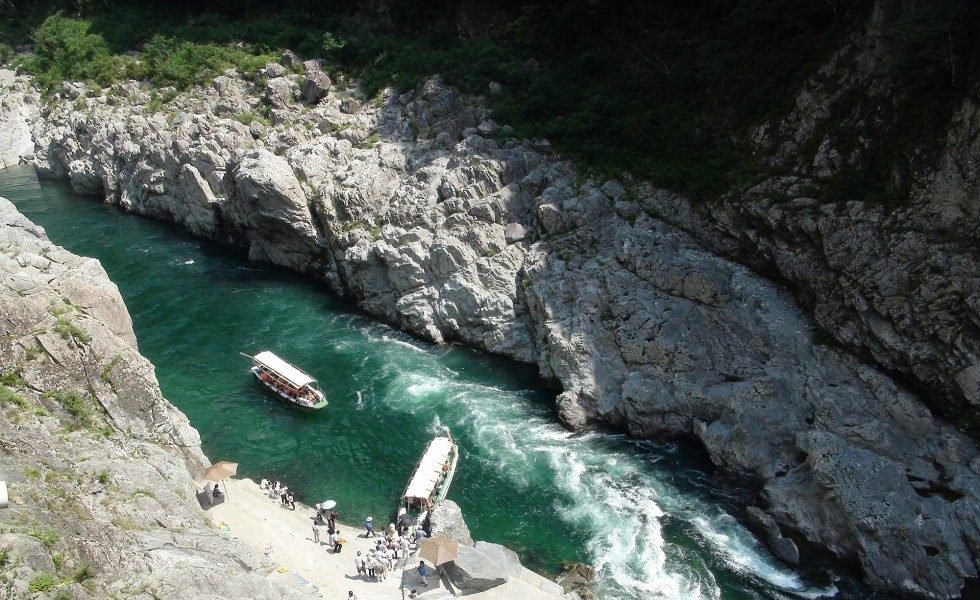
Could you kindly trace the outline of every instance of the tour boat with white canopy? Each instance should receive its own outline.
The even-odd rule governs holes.
[[[325,395],[319,388],[315,379],[279,357],[270,351],[263,351],[254,356],[244,355],[253,361],[253,365],[250,369],[256,379],[283,401],[300,408],[311,410],[319,410],[328,405]]]
[[[411,515],[420,526],[424,522],[432,508],[446,498],[456,470],[458,458],[458,448],[448,429],[444,427],[445,437],[439,436],[429,442],[401,498],[398,516],[400,524],[405,514]]]

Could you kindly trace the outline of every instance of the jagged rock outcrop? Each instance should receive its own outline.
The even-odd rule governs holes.
[[[591,591],[590,584],[596,579],[597,575],[596,570],[591,566],[581,563],[575,563],[568,566],[564,572],[559,576],[557,581],[562,587],[566,593],[578,593],[582,597],[588,600],[594,600],[595,596]]]
[[[749,527],[763,536],[775,555],[781,560],[787,564],[795,566],[800,564],[799,549],[792,540],[784,537],[781,532],[778,524],[773,517],[755,506],[749,506],[746,510],[746,522]]]
[[[266,578],[274,565],[237,540],[227,538],[211,526],[197,499],[193,476],[210,463],[201,451],[198,433],[161,394],[151,365],[138,351],[129,315],[115,285],[110,281],[98,261],[74,255],[48,241],[43,230],[18,213],[12,204],[0,197],[0,358],[0,467],[9,487],[10,507],[4,511],[4,532],[0,537],[3,567],[0,577],[0,598],[35,597],[31,592],[58,587],[59,595],[78,599],[129,596],[140,598],[300,598],[308,595]]]
[[[431,536],[443,535],[464,545],[471,546],[475,545],[464,519],[460,507],[454,502],[450,500],[443,500],[431,512],[429,516],[429,531]]]
[[[301,88],[300,94],[304,102],[308,104],[314,104],[326,97],[330,89],[331,81],[328,75],[322,71],[319,65],[316,61],[308,61],[304,63],[306,71]]]
[[[147,114],[148,94],[136,84],[116,87],[108,95],[83,98],[85,113],[62,101],[31,121],[36,169],[41,175],[68,178],[78,191],[95,192],[131,211],[179,222],[201,236],[249,247],[251,256],[312,274],[374,315],[436,342],[455,340],[538,365],[543,376],[560,386],[559,415],[572,428],[608,421],[642,437],[676,433],[700,439],[717,465],[760,482],[762,508],[779,523],[774,541],[796,535],[861,565],[870,584],[881,590],[949,599],[980,569],[980,461],[974,441],[932,416],[920,399],[846,352],[815,343],[814,327],[787,291],[721,255],[736,247],[731,234],[741,224],[720,208],[710,224],[678,197],[649,186],[578,180],[574,166],[543,154],[548,144],[483,137],[498,130],[478,100],[465,98],[434,80],[411,92],[389,90],[350,113],[351,90],[334,89],[304,112],[287,104],[297,76],[283,75],[284,89],[270,96],[264,79],[252,84],[228,72],[210,88],[177,97],[163,114]],[[767,200],[738,209],[768,215],[778,236],[747,229],[744,237],[802,275],[811,263],[807,244],[794,254],[789,231],[838,242],[813,250],[852,264],[847,275],[856,282],[871,268],[886,283],[888,262],[864,262],[885,219],[858,207],[818,206],[803,197],[784,206]],[[930,340],[947,337],[961,348],[957,378],[969,389],[975,334],[972,327],[934,331]],[[274,124],[257,129],[229,117],[260,113],[270,102]],[[954,255],[960,285],[975,290],[975,272]],[[24,87],[7,94],[26,106],[37,100]],[[883,337],[893,325],[882,311],[875,322]],[[937,272],[932,284],[941,296],[947,293]],[[857,306],[863,296],[852,293],[846,306]],[[835,292],[857,289],[829,281]],[[945,351],[924,349],[942,362]],[[865,219],[876,227],[852,228]],[[924,328],[933,317],[914,318]]]
[[[22,159],[30,157],[34,150],[34,143],[29,124],[38,109],[32,104],[36,97],[31,95],[5,94],[0,97],[0,169],[20,163]],[[14,82],[13,72],[0,68],[0,89]]]
[[[456,593],[471,594],[497,588],[494,592],[500,597],[540,598],[544,599],[581,598],[575,591],[568,593],[562,586],[523,567],[517,554],[504,546],[483,541],[474,542],[458,505],[451,501],[445,500],[434,507],[428,518],[429,533],[433,537],[443,535],[460,543],[456,559],[440,566]],[[580,591],[586,590],[588,586],[584,584],[576,588]]]
[[[967,86],[961,93],[946,92],[955,101],[935,134],[919,141],[909,132],[908,115],[947,112],[922,106],[913,88],[888,84],[895,60],[889,28],[896,20],[907,19],[908,5],[890,0],[877,0],[862,28],[853,32],[849,44],[837,49],[798,89],[789,113],[760,124],[751,135],[759,163],[779,173],[703,211],[692,211],[685,201],[677,198],[658,203],[664,217],[696,235],[703,244],[790,284],[826,336],[921,392],[931,408],[960,422],[976,439],[980,415],[980,217],[978,162],[980,147],[980,110],[977,79],[966,76]],[[839,202],[817,201],[823,187],[860,169],[876,155],[903,156],[907,162],[881,167],[880,177],[908,190],[899,199],[874,199],[860,184],[852,184]]]
[[[521,579],[522,568],[517,554],[501,545],[478,541],[474,546],[460,545],[457,558],[443,566],[446,575],[455,587],[463,593],[473,593],[483,591],[504,584],[510,577]]]

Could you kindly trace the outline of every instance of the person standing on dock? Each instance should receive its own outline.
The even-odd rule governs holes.
[[[407,566],[407,562],[410,548],[410,544],[407,537],[403,536],[400,541],[401,549],[403,557],[403,568]]]
[[[312,526],[313,536],[314,542],[319,543],[320,541],[320,529],[319,524],[317,519],[314,519]]]
[[[373,528],[373,516],[368,516],[365,521],[365,526],[366,532],[365,537],[372,537],[377,536]]]

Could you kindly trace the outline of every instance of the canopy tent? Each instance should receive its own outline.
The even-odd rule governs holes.
[[[252,357],[256,364],[263,366],[277,374],[293,386],[298,389],[311,383],[315,383],[316,380],[285,361],[270,351],[264,351]]]
[[[437,483],[444,472],[444,466],[451,461],[451,456],[454,446],[451,439],[443,437],[437,437],[430,442],[418,466],[409,483],[403,496],[409,500],[417,499],[421,500],[430,499],[436,488]]]

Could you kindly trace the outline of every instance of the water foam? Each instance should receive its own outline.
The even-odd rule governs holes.
[[[544,486],[559,490],[558,515],[582,534],[590,561],[600,575],[596,587],[601,597],[634,600],[660,598],[665,600],[720,599],[723,592],[710,565],[697,552],[666,540],[663,529],[666,516],[686,522],[696,534],[696,544],[708,548],[714,558],[734,573],[787,592],[789,597],[819,597],[836,591],[808,589],[795,573],[779,566],[743,527],[721,510],[680,492],[664,482],[654,461],[638,458],[635,453],[608,448],[608,436],[572,434],[530,410],[521,394],[459,379],[455,372],[440,364],[433,353],[386,335],[366,332],[387,342],[385,369],[398,375],[383,401],[394,409],[414,411],[428,407],[438,413],[427,430],[432,434],[438,433],[444,423],[473,446],[469,460],[484,460],[522,491]]]
[[[382,335],[381,340],[386,343],[394,344],[400,347],[408,349],[417,353],[426,354],[426,350],[415,345],[409,342],[401,340],[391,337],[387,335]]]

